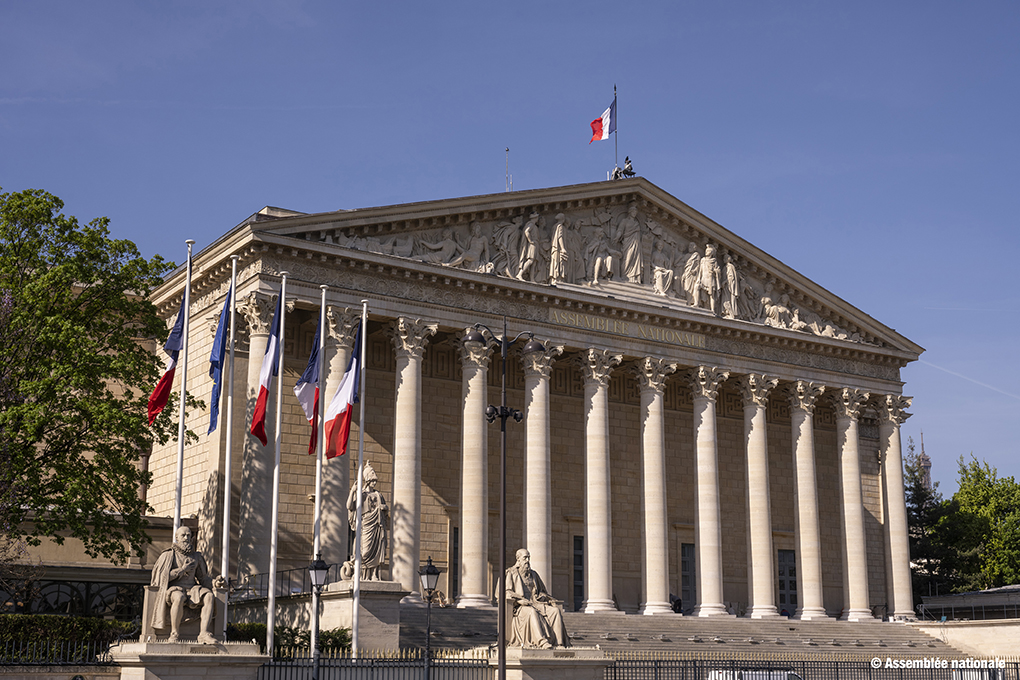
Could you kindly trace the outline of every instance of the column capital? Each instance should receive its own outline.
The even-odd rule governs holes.
[[[912,397],[906,397],[899,395],[877,395],[877,405],[880,423],[891,423],[897,426],[902,425],[912,414],[906,413],[906,409],[910,407],[912,402]]]
[[[729,372],[718,368],[701,365],[688,371],[685,376],[695,399],[700,398],[715,401],[718,394],[718,388],[729,376]]]
[[[356,328],[361,316],[361,309],[346,307],[340,308],[328,304],[326,312],[327,328],[326,342],[335,344],[337,348],[345,348],[352,351],[356,336]]]
[[[649,356],[641,359],[631,367],[631,371],[637,378],[640,391],[651,390],[661,394],[664,389],[664,384],[668,375],[673,373],[677,370],[678,364],[667,359]]]
[[[862,408],[870,398],[870,393],[860,389],[845,387],[836,391],[831,394],[831,401],[835,410],[837,419],[849,419],[858,422]]]
[[[818,398],[825,392],[825,386],[820,384],[804,380],[798,380],[786,386],[786,392],[790,405],[791,409],[798,409],[804,411],[810,415],[813,414]]]
[[[600,386],[608,385],[612,368],[620,364],[622,360],[622,354],[611,354],[609,350],[602,350],[594,348],[589,348],[578,355],[574,360],[580,369],[586,386],[593,384]]]
[[[270,326],[277,296],[272,296],[256,291],[252,291],[238,301],[237,309],[245,318],[251,336],[259,334],[268,335],[270,331]]]
[[[464,368],[474,368],[483,369],[488,367],[491,356],[491,350],[490,346],[483,342],[465,341],[464,336],[453,339],[453,344],[457,348],[463,364]],[[472,330],[472,326],[465,329],[465,337],[468,330]]]
[[[752,373],[738,377],[737,385],[741,395],[743,404],[745,407],[757,406],[762,407],[767,406],[768,396],[778,384],[778,379],[762,374]]]
[[[438,323],[405,317],[399,317],[390,324],[388,332],[398,356],[404,355],[409,358],[420,358],[428,342],[428,337],[434,335],[438,329]]]
[[[564,345],[546,345],[544,351],[522,352],[522,356],[525,376],[536,376],[547,378],[551,375],[552,365],[556,357],[561,356],[564,350]]]

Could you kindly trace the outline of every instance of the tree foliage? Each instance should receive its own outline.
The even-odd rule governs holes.
[[[168,328],[146,297],[172,265],[158,256],[146,261],[131,241],[110,238],[107,218],[98,218],[84,225],[61,213],[63,202],[45,191],[28,190],[16,193],[0,193],[0,524],[7,537],[37,545],[42,536],[80,538],[88,554],[124,561],[131,546],[138,550],[148,541],[145,531],[146,504],[139,499],[139,487],[148,477],[137,465],[141,453],[151,448],[153,437],[165,442],[169,435],[166,421],[150,431],[145,418],[147,396],[159,375],[159,362],[143,341],[165,339]]]

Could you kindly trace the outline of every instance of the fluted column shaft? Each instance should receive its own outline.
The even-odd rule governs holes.
[[[549,382],[554,358],[563,352],[561,345],[523,354],[525,381],[524,410],[526,429],[524,491],[524,528],[525,546],[530,552],[531,568],[550,582],[552,578],[552,548],[551,459]]]
[[[487,371],[490,359],[489,348],[482,342],[458,342],[462,363],[462,402],[463,414],[460,505],[460,594],[456,600],[459,608],[491,606],[488,583],[488,496],[487,433],[485,415],[487,404]]]
[[[742,377],[739,383],[744,407],[744,433],[746,457],[745,478],[747,491],[746,506],[748,520],[749,590],[749,605],[746,615],[751,618],[770,618],[779,616],[775,603],[775,582],[768,459],[766,411],[769,393],[777,386],[778,380],[761,374],[750,374]]]
[[[392,578],[413,595],[419,592],[418,570],[420,545],[421,479],[421,359],[429,336],[435,334],[438,325],[402,317],[395,320],[389,330],[396,352],[396,388],[394,448],[392,523]]]
[[[610,476],[608,386],[611,368],[622,361],[621,355],[611,355],[608,351],[589,348],[579,358],[584,384],[585,426],[585,452],[586,456],[585,475],[585,599],[581,609],[586,613],[617,610],[613,601],[612,582],[611,493]]]
[[[642,597],[638,614],[673,614],[669,599],[669,570],[665,451],[663,391],[667,375],[676,371],[677,365],[660,358],[645,357],[635,368],[640,390],[642,453],[642,503],[644,556],[642,574]]]
[[[859,455],[859,418],[861,406],[869,399],[869,393],[857,389],[845,388],[832,397],[836,411],[837,434],[840,462],[841,507],[842,525],[842,553],[844,604],[840,619],[854,621],[874,621],[869,604],[867,557],[863,499]]]
[[[250,575],[269,572],[269,551],[265,548],[271,543],[270,508],[265,499],[271,496],[275,453],[271,446],[265,447],[245,426],[244,453],[242,460],[239,510],[238,561],[238,578],[240,582]],[[238,310],[245,318],[249,332],[249,344],[247,374],[247,393],[245,423],[250,423],[260,388],[260,372],[267,345],[275,302],[268,296],[253,292],[239,301]],[[275,436],[275,418],[267,417],[265,426],[268,441],[272,442]],[[275,390],[270,390],[267,412],[274,413]]]
[[[728,378],[728,372],[713,368],[702,366],[691,371],[687,376],[693,395],[696,468],[695,540],[697,604],[693,615],[703,617],[727,615],[723,599],[721,519],[718,465],[718,446],[716,434],[716,401],[719,385]]]
[[[879,432],[883,469],[884,494],[886,505],[885,527],[890,580],[887,588],[892,618],[913,620],[912,594],[908,532],[904,486],[900,426],[909,416],[905,411],[911,404],[911,398],[888,394],[879,401]]]
[[[805,381],[798,381],[789,386],[793,449],[795,473],[794,477],[796,554],[799,604],[794,617],[805,620],[827,618],[824,607],[822,584],[820,528],[819,524],[813,427],[813,414],[816,401],[824,390],[823,386]]]

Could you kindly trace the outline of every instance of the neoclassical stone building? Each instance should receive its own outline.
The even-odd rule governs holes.
[[[362,299],[369,302],[365,443],[393,517],[385,572],[414,592],[417,569],[428,555],[444,569],[442,588],[463,607],[488,606],[498,565],[499,425],[485,423],[485,406],[500,403],[500,354],[465,338],[465,330],[480,322],[499,332],[505,315],[511,337],[529,330],[543,347],[524,355],[520,341],[508,360],[508,404],[526,415],[508,428],[508,551],[528,546],[534,567],[569,609],[669,614],[672,595],[695,615],[835,617],[912,616],[912,607],[899,430],[911,400],[902,395],[901,369],[923,349],[640,177],[610,182],[315,214],[265,208],[196,255],[192,287],[189,392],[209,400],[208,356],[217,317],[228,288],[232,255],[238,258],[238,330],[233,451],[225,451],[223,411],[219,430],[186,450],[183,514],[198,516],[201,546],[211,564],[219,564],[225,456],[233,457],[232,578],[268,572],[274,431],[270,421],[268,448],[246,433],[282,271],[288,272],[285,348],[279,569],[304,568],[311,558],[315,458],[307,455],[309,427],[292,392],[311,350],[321,286],[326,284],[329,322],[327,398],[332,395],[349,358]],[[323,548],[327,561],[341,562],[348,554],[346,499],[357,453],[326,463]],[[172,445],[151,455],[149,500],[160,516],[173,513],[176,453]],[[186,277],[181,269],[153,297],[170,324],[179,306]],[[188,427],[204,434],[209,413],[193,413]]]

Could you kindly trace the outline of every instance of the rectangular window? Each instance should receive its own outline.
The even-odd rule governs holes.
[[[451,601],[459,595],[459,527],[451,526],[450,551],[448,581],[448,585],[449,591],[448,596]]]
[[[573,611],[580,611],[584,597],[584,540],[583,536],[573,536]]]
[[[696,584],[695,561],[695,544],[683,543],[681,546],[681,591],[680,595],[682,602],[682,607],[685,614],[690,613],[694,608],[696,604]]]

